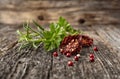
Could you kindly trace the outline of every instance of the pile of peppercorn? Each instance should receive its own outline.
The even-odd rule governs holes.
[[[69,35],[65,37],[64,38],[61,43],[59,49],[60,47],[60,51],[59,51],[61,54],[66,56],[67,57],[73,57],[72,55],[74,55],[74,60],[75,61],[79,61],[80,55],[80,50],[81,52],[82,48],[87,47],[89,47],[93,45],[93,39],[88,36],[84,35],[76,34],[78,35]],[[91,62],[95,62],[94,61],[95,58],[93,53],[90,53],[89,57],[89,61]],[[74,65],[73,61],[68,61],[67,65],[68,63],[68,66],[73,66]],[[54,52],[53,55],[55,57],[59,56],[58,55],[58,52]],[[93,49],[94,51],[98,51],[98,48],[95,46]]]

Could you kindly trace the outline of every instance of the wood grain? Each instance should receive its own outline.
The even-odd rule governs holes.
[[[120,26],[120,21],[119,23],[120,18],[119,13],[120,15],[120,9],[119,0],[0,0],[0,79],[120,79],[120,50],[119,52],[120,46]],[[45,27],[48,27],[49,23],[58,21],[59,16],[62,16],[68,20],[70,24],[74,26],[74,28],[83,30],[84,31],[86,35],[88,35],[94,39],[94,44],[95,46],[96,44],[99,49],[98,53],[93,51],[93,47],[87,48],[83,48],[81,52],[80,51],[81,56],[80,60],[78,62],[74,62],[74,66],[73,67],[69,67],[68,68],[67,63],[69,60],[73,60],[73,56],[69,58],[68,58],[63,55],[62,56],[59,52],[59,57],[56,58],[52,56],[52,53],[48,52],[47,52],[43,49],[43,45],[41,44],[39,48],[36,50],[30,47],[31,48],[24,49],[20,51],[18,49],[19,45],[17,41],[18,34],[17,36],[16,31],[16,30],[21,29],[19,30],[23,30],[22,25],[26,20],[35,20]],[[93,63],[89,62],[89,54],[94,52],[95,56],[95,62]],[[85,22],[83,23],[79,22],[82,18]]]
[[[102,1],[96,0],[69,0],[52,0],[54,1],[48,0],[14,0],[10,1],[6,0],[4,1],[0,1],[1,5],[0,6],[0,22],[3,23],[12,24],[16,24],[21,23],[27,20],[33,20],[33,19],[41,22],[42,23],[40,19],[37,17],[42,16],[44,17],[44,21],[50,22],[52,21],[56,21],[60,15],[66,18],[71,22],[73,23],[77,23],[80,18],[84,18],[86,19],[88,23],[99,23],[99,22],[103,24],[118,23],[119,23],[118,19],[120,19],[119,15],[120,11],[119,0],[100,0]]]
[[[100,78],[107,79],[119,79],[120,77],[120,62],[119,57],[117,54],[117,52],[111,52],[109,48],[104,43],[106,42],[102,42],[102,39],[93,33],[92,33],[91,37],[94,36],[94,44],[98,46],[99,50],[98,52],[94,52],[92,49],[92,47],[88,48],[83,48],[81,52],[80,51],[81,56],[80,60],[78,62],[74,62],[74,67],[69,67],[68,68],[67,63],[69,60],[73,60],[73,57],[69,58],[65,57],[67,56],[61,55],[59,52],[59,57],[56,58],[51,55],[51,53],[46,53],[48,52],[43,51],[42,45],[37,49],[39,50],[35,50],[31,48],[28,48],[21,51],[18,51],[17,46],[19,46],[20,45],[16,45],[13,49],[9,50],[9,52],[0,58],[0,67],[1,65],[0,72],[0,78],[3,79],[42,79],[48,79],[49,76],[49,79],[81,79],[79,78],[85,79],[83,78],[90,79],[102,79]],[[89,55],[92,51],[95,55],[95,61],[94,63],[90,63],[89,60]],[[93,30],[89,30],[90,27],[84,27],[88,33],[89,34]],[[81,28],[83,28],[82,26]]]

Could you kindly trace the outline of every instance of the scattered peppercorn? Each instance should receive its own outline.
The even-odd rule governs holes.
[[[73,66],[73,62],[72,61],[68,61],[68,66]]]
[[[90,60],[89,58],[90,62],[94,62],[94,58],[90,58]]]
[[[69,57],[71,56],[71,53],[67,53],[66,56]]]
[[[90,58],[94,58],[94,54],[90,54],[89,56]]]
[[[58,55],[57,51],[56,53],[55,51],[53,54],[54,57],[57,57]]]
[[[74,60],[77,61],[79,60],[79,57],[78,56],[74,56]]]
[[[95,51],[98,51],[98,48],[96,46],[92,49]]]

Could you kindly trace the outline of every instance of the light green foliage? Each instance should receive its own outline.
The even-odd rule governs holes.
[[[81,32],[79,31],[74,29],[64,18],[60,17],[58,22],[56,23],[51,23],[49,27],[49,30],[44,29],[43,27],[36,22],[34,20],[33,22],[37,28],[37,30],[33,30],[29,25],[28,23],[25,23],[24,27],[26,32],[24,33],[23,33],[18,30],[17,32],[19,35],[19,42],[21,42],[21,48],[27,47],[28,46],[32,46],[36,48],[38,48],[39,44],[42,43],[44,44],[44,48],[48,51],[55,49],[59,47],[60,43],[64,37],[68,35],[78,34]]]

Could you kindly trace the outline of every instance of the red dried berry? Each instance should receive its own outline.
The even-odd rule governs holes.
[[[98,48],[96,46],[92,49],[95,51],[98,51]]]
[[[57,57],[58,55],[57,51],[56,53],[55,51],[53,54],[54,57]]]
[[[80,35],[68,35],[70,36],[66,36],[63,40],[60,45],[60,49],[63,50],[59,52],[63,52],[65,54],[69,53],[68,52],[72,54],[74,54],[80,51],[82,47],[81,40],[81,39]]]
[[[73,62],[72,61],[68,61],[68,66],[73,66]]]
[[[90,58],[94,58],[94,54],[90,54],[89,56]]]
[[[66,56],[69,57],[71,56],[71,53],[67,53]]]
[[[74,54],[80,51],[82,47],[87,47],[92,45],[93,43],[93,39],[87,36],[78,34],[79,35],[70,35],[65,37],[62,41],[60,45],[60,52],[66,55],[68,52],[72,54]]]
[[[88,47],[92,45],[93,43],[93,39],[87,36],[83,35],[81,35],[82,39],[82,46],[84,47]]]
[[[79,60],[79,57],[78,56],[74,56],[74,60],[77,61]]]
[[[94,62],[94,58],[90,58],[90,60],[89,58],[90,62]]]

